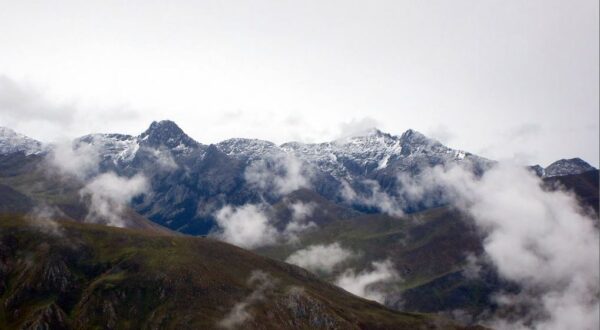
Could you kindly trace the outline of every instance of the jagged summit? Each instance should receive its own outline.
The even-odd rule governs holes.
[[[400,139],[403,143],[408,144],[423,144],[427,145],[436,144],[441,144],[438,141],[431,138],[429,138],[423,134],[417,131],[412,129],[409,129],[403,133],[400,137]]]
[[[427,146],[442,145],[440,142],[432,138],[430,138],[420,132],[412,129],[409,129],[403,133],[400,137],[403,145],[410,145],[414,146],[419,145]]]
[[[150,125],[148,129],[143,133],[141,134],[148,134],[156,132],[165,131],[173,132],[176,133],[181,134],[185,133],[181,129],[174,121],[168,120],[162,120],[158,121],[153,121]]]
[[[413,129],[408,129],[399,136],[384,132],[376,128],[371,128],[356,134],[329,142],[315,143],[290,142],[279,145],[264,140],[243,138],[233,138],[215,144],[215,148],[229,156],[249,161],[277,155],[291,155],[339,179],[348,179],[355,174],[360,176],[375,170],[391,169],[397,171],[412,169],[455,161],[461,161],[466,158],[482,164],[490,161],[466,152],[449,148],[439,142]],[[176,155],[191,155],[198,150],[205,151],[207,146],[199,143],[186,134],[173,120],[162,120],[152,122],[144,132],[137,136],[118,134],[90,134],[74,140],[75,144],[83,142],[97,146],[102,158],[115,164],[129,164],[138,154],[138,150],[149,150],[155,153],[159,150]],[[48,149],[42,143],[5,127],[0,127],[0,154],[8,154],[16,152],[23,152],[27,155],[41,153]],[[582,173],[595,168],[579,158],[559,160],[545,168],[536,166],[531,168],[540,176],[548,177]],[[197,157],[204,157],[204,152],[200,152]]]
[[[155,147],[162,146],[175,149],[191,148],[196,147],[200,144],[194,140],[185,133],[175,122],[168,120],[162,120],[160,121],[153,121],[150,126],[146,131],[139,135],[139,139],[142,144]]]
[[[18,152],[22,152],[27,155],[36,154],[40,153],[44,151],[44,147],[42,143],[34,139],[28,137],[22,134],[18,133],[13,130],[9,128],[4,127],[0,127],[0,154],[8,154]]]

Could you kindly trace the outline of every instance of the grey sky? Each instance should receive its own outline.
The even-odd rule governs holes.
[[[448,145],[496,159],[514,159],[526,163],[546,164],[558,158],[579,156],[597,166],[599,145],[599,5],[597,0],[423,1],[174,1],[8,1],[0,0],[0,124],[45,141],[97,131],[138,134],[153,120],[171,118],[195,139],[207,144],[231,137],[254,137],[280,142],[291,140],[320,141],[332,139],[363,126],[375,126],[396,135],[411,127],[439,139]]]

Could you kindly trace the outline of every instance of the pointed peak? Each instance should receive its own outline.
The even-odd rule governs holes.
[[[403,143],[413,144],[426,145],[436,144],[440,144],[437,140],[430,138],[429,138],[423,134],[417,131],[412,129],[409,129],[403,133],[400,138]]]
[[[401,138],[406,139],[422,138],[426,138],[427,137],[423,134],[413,129],[407,129],[401,136]]]
[[[168,131],[176,133],[183,133],[183,132],[179,126],[174,122],[170,120],[163,120],[159,121],[153,121],[149,127],[145,132],[146,133],[150,133],[158,131]]]
[[[163,145],[170,148],[183,147],[196,147],[199,143],[190,138],[176,123],[170,120],[163,120],[159,121],[153,121],[147,130],[140,135],[139,137],[142,142],[151,146],[159,146]]]
[[[413,129],[409,129],[403,133],[400,138],[400,142],[402,147],[402,154],[407,155],[411,154],[420,150],[424,149],[428,150],[432,148],[446,148],[438,141],[434,139],[428,137],[421,133]]]

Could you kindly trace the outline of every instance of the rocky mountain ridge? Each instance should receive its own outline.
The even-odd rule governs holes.
[[[414,130],[407,130],[400,137],[372,129],[363,134],[323,143],[308,143],[290,142],[278,145],[268,141],[236,138],[209,145],[202,144],[191,138],[172,121],[164,120],[152,123],[147,130],[136,136],[120,134],[91,134],[75,139],[71,147],[80,158],[92,154],[96,156],[100,173],[112,172],[124,177],[132,177],[139,174],[148,179],[150,188],[147,194],[133,201],[133,208],[139,213],[157,223],[174,230],[192,234],[207,234],[214,228],[216,211],[227,205],[240,205],[263,203],[274,204],[293,190],[308,188],[327,199],[362,212],[390,212],[388,203],[398,197],[402,184],[398,179],[399,175],[412,177],[429,168],[440,165],[462,164],[481,174],[495,162],[467,152],[450,148]],[[0,154],[23,152],[27,155],[51,154],[57,146],[47,145],[5,129],[0,137]],[[564,175],[594,168],[580,160],[562,160],[545,168],[534,168],[540,176]],[[413,212],[425,209],[423,204],[392,205],[399,212]],[[381,197],[387,204],[381,205]]]

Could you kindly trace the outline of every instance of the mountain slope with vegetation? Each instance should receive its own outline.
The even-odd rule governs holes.
[[[334,286],[321,281],[301,268],[259,256],[245,250],[210,239],[167,235],[144,231],[59,221],[55,231],[33,225],[23,218],[3,216],[0,223],[0,328],[38,329],[42,328],[61,329],[103,328],[108,329],[189,329],[234,328],[242,323],[245,328],[260,329],[298,328],[303,329],[405,329],[460,328],[454,324],[439,318],[422,314],[402,313],[388,309],[376,303],[352,295]]]

